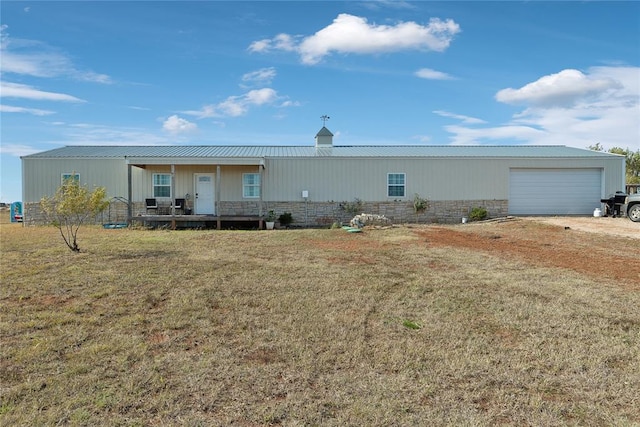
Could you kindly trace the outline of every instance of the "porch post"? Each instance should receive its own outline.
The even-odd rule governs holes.
[[[170,200],[171,206],[171,214],[172,218],[171,225],[171,229],[174,230],[176,229],[175,212],[175,164],[171,164],[171,202]]]
[[[175,208],[174,204],[175,196],[175,164],[171,164],[171,215],[175,217]]]
[[[259,179],[260,183],[259,194],[259,216],[262,217],[263,213],[263,204],[264,176],[264,167],[265,166],[262,165],[258,166]]]

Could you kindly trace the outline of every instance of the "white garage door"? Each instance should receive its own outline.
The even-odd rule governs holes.
[[[510,169],[509,203],[509,213],[516,215],[542,215],[593,214],[594,209],[601,206],[601,169]]]

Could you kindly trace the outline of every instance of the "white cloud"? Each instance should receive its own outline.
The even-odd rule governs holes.
[[[253,90],[245,94],[244,99],[242,102],[250,105],[261,105],[273,102],[277,99],[277,95],[276,91],[270,88],[265,88],[257,90]]]
[[[457,114],[451,113],[446,111],[438,110],[434,110],[433,113],[443,117],[452,118],[460,121],[466,124],[482,124],[487,122],[484,120],[468,116]]]
[[[27,145],[19,144],[15,144],[7,143],[3,142],[0,146],[0,153],[5,154],[10,156],[19,157],[28,155],[36,153],[43,150],[32,147]]]
[[[44,116],[48,115],[55,114],[55,112],[47,110],[38,109],[32,108],[19,107],[6,105],[0,105],[0,112],[7,113],[25,113],[34,115],[39,116]]]
[[[43,91],[39,90],[27,85],[15,83],[5,82],[0,82],[0,97],[5,98],[21,98],[37,100],[72,102],[86,102],[83,100],[67,94]]]
[[[475,145],[497,140],[507,140],[513,143],[518,142],[527,142],[539,138],[544,137],[544,131],[539,130],[532,127],[511,125],[483,128],[472,128],[453,125],[444,127],[447,131],[455,135],[450,141],[455,145]]]
[[[10,73],[34,76],[37,77],[54,77],[63,73],[63,70],[67,70],[71,67],[67,58],[65,58],[58,54],[52,53],[24,54],[16,54],[3,49],[2,52],[2,62],[0,66],[1,73]]]
[[[248,110],[248,105],[243,96],[232,96],[223,101],[216,106],[217,111],[224,116],[235,117],[241,116],[245,115]]]
[[[312,35],[304,38],[299,42],[297,37],[284,34],[280,34],[272,39],[265,39],[252,43],[248,50],[252,52],[267,52],[280,50],[298,52],[303,63],[311,65],[316,64],[332,52],[342,53],[371,54],[409,50],[420,50],[443,51],[449,47],[454,35],[460,32],[460,26],[452,20],[443,21],[437,18],[432,18],[427,25],[423,26],[414,22],[401,22],[394,25],[378,25],[370,23],[364,18],[348,14],[340,14],[331,24]]]
[[[228,98],[217,106],[218,110],[222,112],[224,115],[234,117],[241,116],[246,114],[250,106],[255,105],[264,105],[276,91],[269,90],[268,92],[256,91],[251,91],[244,95],[240,96],[233,96]]]
[[[248,48],[249,52],[267,52],[271,50],[272,41],[269,39],[264,39],[252,42]]]
[[[453,77],[446,73],[427,68],[423,68],[415,72],[415,75],[420,78],[434,80],[452,80]]]
[[[204,106],[199,110],[192,110],[184,111],[181,113],[201,118],[237,117],[245,115],[251,107],[274,103],[280,99],[276,91],[270,88],[263,88],[250,91],[240,96],[230,96],[225,100],[215,105],[208,105]]]
[[[205,105],[199,110],[185,110],[180,113],[193,116],[199,119],[217,117],[223,117],[220,113],[216,111],[216,105]]]
[[[57,145],[162,145],[166,145],[175,143],[174,137],[169,137],[156,133],[151,132],[146,129],[123,127],[115,127],[85,123],[68,124],[60,123],[63,127],[61,131],[62,137],[60,141],[50,141],[50,143]]]
[[[295,101],[287,100],[280,104],[280,107],[284,108],[291,107],[298,107],[302,105],[299,101]]]
[[[248,73],[244,74],[242,77],[242,82],[248,84],[252,86],[257,85],[269,85],[276,76],[276,71],[274,67],[267,67],[269,68],[264,68]]]
[[[613,147],[629,148],[633,151],[640,149],[640,67],[626,67],[604,66],[591,68],[584,73],[573,70],[565,70],[551,76],[545,76],[519,90],[498,92],[496,99],[505,102],[518,101],[529,105],[527,109],[517,112],[506,125],[483,128],[479,127],[450,126],[445,129],[453,134],[451,141],[457,144],[472,144],[488,142],[500,143],[517,141],[529,144],[550,145],[563,145],[585,148],[599,141],[606,150]],[[570,81],[576,85],[571,87]]]
[[[78,69],[67,55],[39,41],[11,38],[6,31],[9,27],[3,24],[0,28],[0,52],[2,56],[0,63],[0,72],[47,78],[56,77],[70,77],[76,80],[106,84],[113,83],[109,75]]]
[[[496,100],[510,104],[530,104],[544,106],[567,106],[593,95],[601,94],[605,91],[619,89],[620,85],[617,81],[611,78],[588,76],[577,70],[567,69],[558,73],[545,76],[518,89],[509,88],[499,91],[496,95]]]
[[[73,75],[79,80],[90,82],[105,84],[109,84],[113,83],[111,77],[105,74],[101,74],[89,71],[83,72],[78,71]]]
[[[300,102],[288,100],[287,97],[278,95],[277,91],[271,88],[263,87],[263,88],[248,90],[245,94],[230,96],[216,104],[205,105],[198,110],[185,110],[180,113],[195,117],[199,119],[210,118],[238,117],[246,115],[252,107],[258,107],[266,105],[270,105],[281,108],[294,107],[299,106]],[[240,87],[254,86],[266,84],[270,83],[277,75],[275,67],[266,67],[251,72],[245,73],[241,79],[243,83]]]
[[[248,49],[250,52],[265,53],[276,50],[288,51],[288,52],[297,50],[297,44],[296,40],[300,36],[293,36],[282,33],[271,39],[264,39],[257,41],[251,43]]]
[[[178,134],[189,133],[197,130],[197,125],[191,122],[176,115],[172,115],[166,119],[163,123],[163,129],[171,134]]]

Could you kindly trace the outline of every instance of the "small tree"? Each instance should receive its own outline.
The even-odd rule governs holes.
[[[421,198],[421,196],[417,193],[415,193],[413,202],[413,206],[416,217],[416,222],[420,222],[418,220],[419,213],[423,212],[428,209],[429,209],[430,205],[429,199],[425,198]]]
[[[41,199],[40,204],[43,211],[48,222],[58,228],[63,239],[69,249],[75,252],[80,252],[77,242],[77,236],[80,226],[90,217],[94,217],[103,211],[108,207],[109,203],[106,199],[106,191],[104,187],[98,187],[93,192],[89,192],[88,188],[80,185],[73,175],[69,178],[64,180],[63,184],[59,187],[53,197],[45,197]]]

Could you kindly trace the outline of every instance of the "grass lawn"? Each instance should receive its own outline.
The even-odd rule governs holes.
[[[317,426],[462,425],[640,425],[640,293],[612,281],[489,252],[433,244],[417,228],[399,227],[369,230],[356,234],[338,230],[222,231],[168,231],[81,229],[78,240],[82,253],[69,252],[54,228],[2,223],[0,227],[1,247],[0,328],[0,425],[160,425]]]

